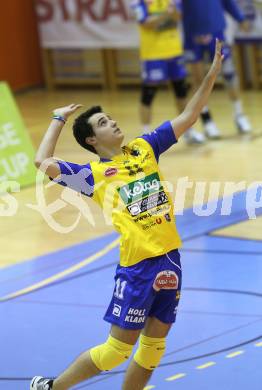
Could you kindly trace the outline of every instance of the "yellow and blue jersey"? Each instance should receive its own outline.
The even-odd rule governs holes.
[[[167,11],[168,7],[170,4],[171,0],[152,0],[148,1],[144,0],[136,0],[132,2],[132,7],[135,12],[137,20],[139,24],[140,40],[140,56],[143,61],[153,60],[168,59],[173,57],[182,56],[183,50],[180,34],[175,22],[171,20],[159,26],[157,30],[145,27],[144,23],[148,17],[161,14]]]
[[[120,235],[120,265],[126,267],[134,265],[145,259],[153,258],[164,254],[181,246],[181,241],[175,225],[172,199],[166,187],[158,165],[159,156],[172,145],[177,142],[170,122],[166,122],[150,134],[146,134],[135,139],[122,148],[122,154],[114,156],[110,161],[102,159],[82,165],[58,161],[60,167],[61,175],[58,182],[90,197],[96,202],[111,219],[116,230]]]

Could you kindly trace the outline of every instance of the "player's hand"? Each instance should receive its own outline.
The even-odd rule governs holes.
[[[216,74],[216,76],[220,72],[224,56],[222,53],[222,41],[219,41],[216,37],[216,42],[215,53],[214,57],[213,62],[210,69],[211,72]]]
[[[240,24],[240,28],[242,32],[246,32],[247,33],[251,31],[251,25],[250,21],[246,20],[242,21]]]
[[[167,13],[168,17],[172,18],[173,20],[178,21],[181,19],[181,14],[178,10],[176,6],[174,1],[170,1],[170,2],[167,9]]]
[[[64,117],[66,119],[68,119],[68,117],[76,112],[79,108],[83,107],[83,105],[79,104],[70,104],[70,105],[56,109],[52,112],[56,115]]]

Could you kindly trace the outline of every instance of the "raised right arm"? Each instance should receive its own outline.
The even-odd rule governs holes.
[[[36,154],[35,159],[35,163],[36,167],[41,169],[45,174],[52,178],[56,178],[61,173],[57,160],[53,158],[54,153],[57,142],[64,125],[69,116],[79,109],[81,105],[72,104],[67,106],[54,110],[54,116],[60,119],[53,119],[50,124],[41,142]]]

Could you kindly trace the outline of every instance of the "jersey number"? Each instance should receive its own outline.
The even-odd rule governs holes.
[[[124,291],[126,287],[127,283],[127,281],[122,281],[122,283],[119,277],[116,281],[115,291],[114,293],[115,297],[119,298],[117,299],[122,299],[123,301],[124,297]]]

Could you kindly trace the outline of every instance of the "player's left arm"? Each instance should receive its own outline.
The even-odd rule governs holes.
[[[207,103],[209,97],[212,90],[217,77],[221,69],[223,59],[222,50],[222,43],[216,38],[216,44],[215,55],[211,66],[207,74],[201,84],[199,88],[190,100],[186,106],[184,110],[178,117],[171,121],[171,123],[176,139],[177,139],[196,122],[203,108]]]
[[[229,13],[233,19],[239,23],[240,27],[243,31],[248,32],[250,29],[250,24],[249,22],[235,0],[224,0],[222,1],[225,11]]]

